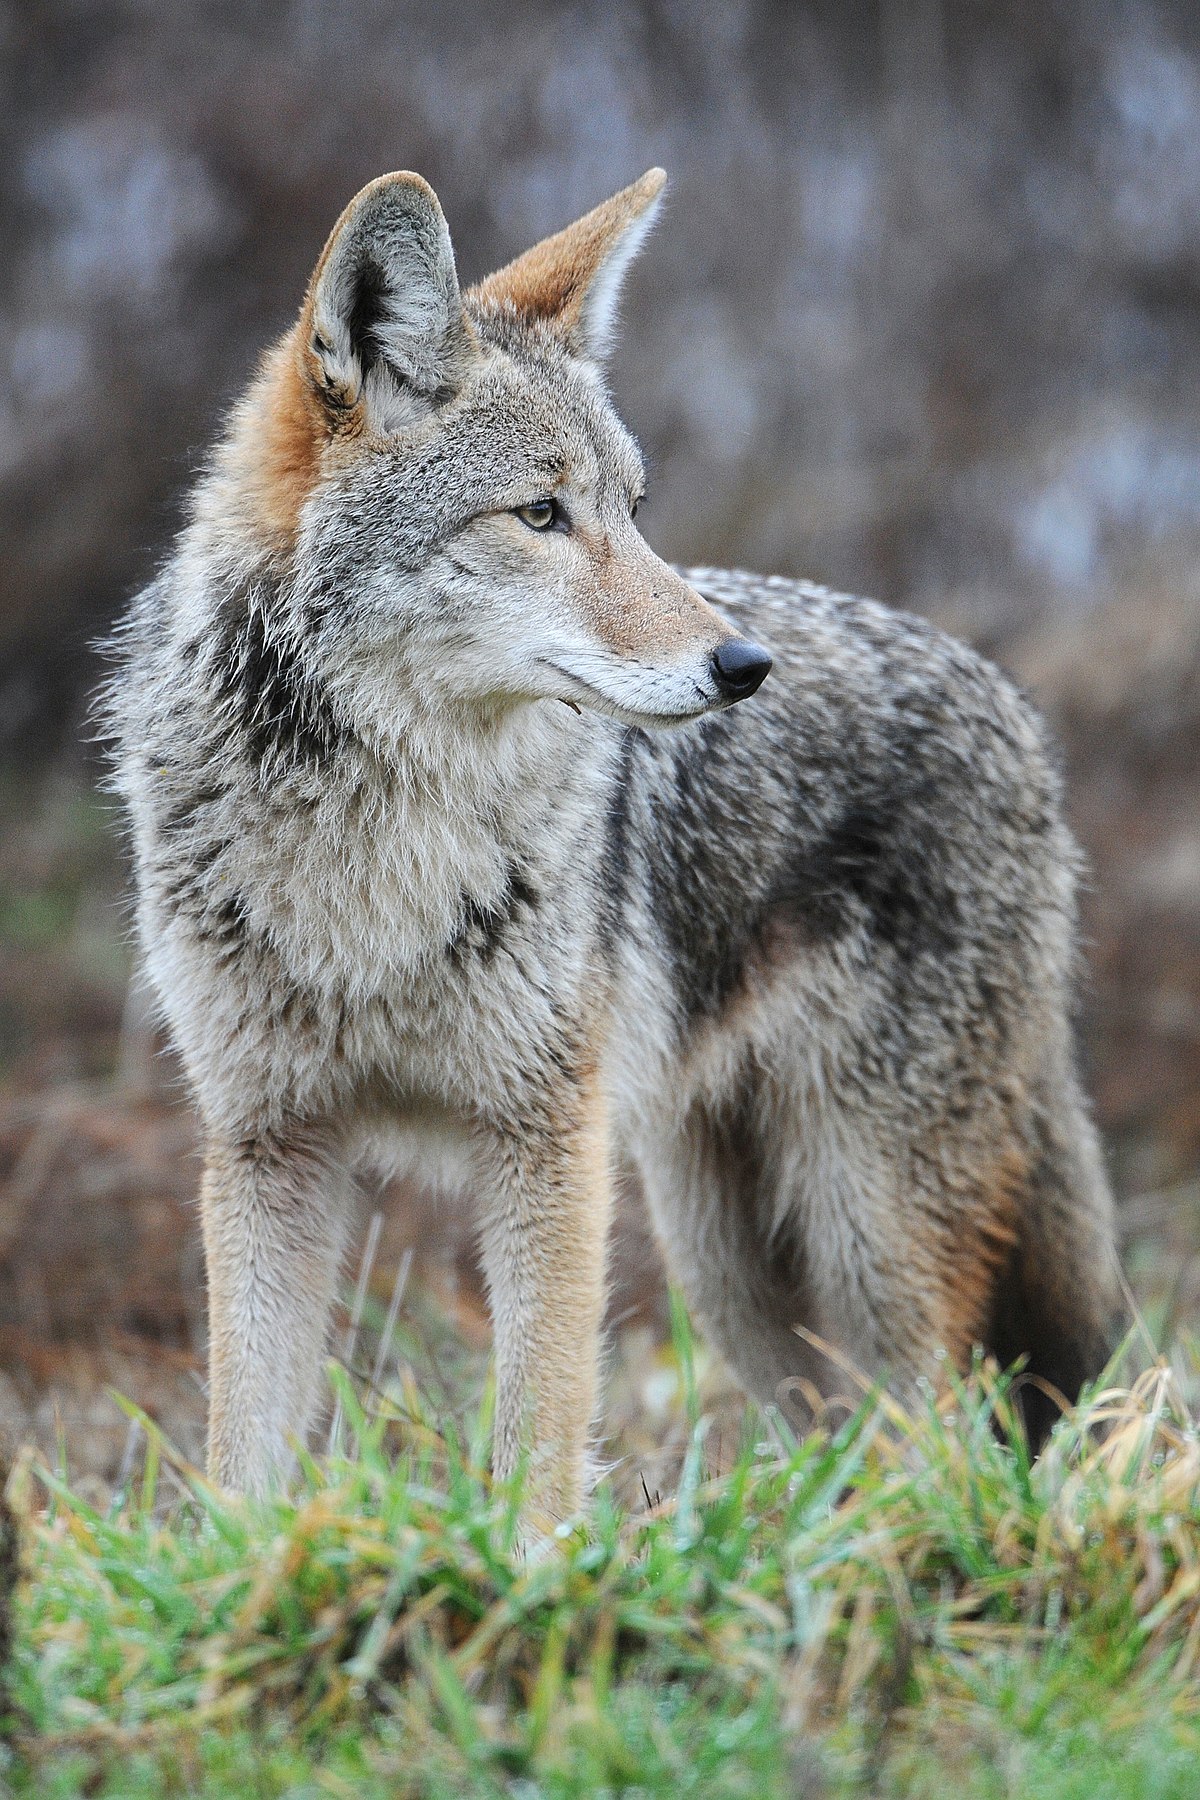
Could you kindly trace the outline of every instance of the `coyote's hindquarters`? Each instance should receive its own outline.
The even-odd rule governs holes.
[[[357,1165],[367,1146],[477,1197],[498,1359],[495,1467],[504,1476],[530,1451],[530,1513],[562,1519],[581,1503],[594,1405],[613,1167],[639,1166],[670,1261],[749,1391],[769,1399],[798,1378],[831,1380],[797,1326],[903,1386],[983,1341],[1070,1393],[1102,1363],[1114,1298],[1110,1200],[1070,1066],[1075,856],[1039,723],[998,672],[921,622],[801,583],[667,567],[634,526],[644,470],[599,375],[622,272],[645,232],[664,178],[654,172],[464,295],[438,201],[417,175],[384,176],[351,202],[318,263],[295,328],[268,354],[200,485],[174,555],[122,628],[107,707],[132,828],[142,953],[190,1075],[207,1142],[202,1204],[211,1314],[211,1470],[228,1487],[264,1489],[311,1421]]]
[[[1020,1358],[1025,1366],[1015,1390],[1033,1448],[1039,1447],[1063,1404],[1099,1373],[1112,1350],[1119,1300],[1106,1193],[1092,1150],[1092,1127],[1072,1092],[1047,1097],[1054,1111],[1042,1115],[1048,1141],[1041,1151],[1014,1132],[996,1167],[960,1176],[951,1222],[940,1181],[910,1187],[881,1170],[870,1183],[855,1178],[829,1145],[819,1182],[781,1168],[779,1123],[765,1104],[760,1125],[746,1128],[756,1100],[753,1082],[728,1109],[700,1106],[688,1113],[675,1144],[655,1157],[649,1196],[674,1269],[718,1348],[748,1393],[803,1427],[834,1396],[855,1401],[860,1378],[884,1377],[909,1396],[918,1377],[941,1378],[940,1360],[962,1371],[977,1346],[992,1351],[1005,1368]],[[1083,1149],[1062,1141],[1074,1129]]]

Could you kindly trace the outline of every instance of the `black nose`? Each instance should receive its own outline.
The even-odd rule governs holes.
[[[756,691],[772,667],[772,656],[760,646],[745,639],[730,639],[721,644],[712,656],[712,669],[723,696],[732,701],[744,699]]]

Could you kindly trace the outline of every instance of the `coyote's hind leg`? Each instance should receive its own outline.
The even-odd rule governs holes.
[[[1028,1367],[1017,1389],[1029,1436],[1035,1449],[1043,1442],[1059,1413],[1056,1394],[1073,1403],[1084,1384],[1098,1377],[1116,1345],[1125,1319],[1111,1197],[1099,1141],[1073,1074],[1056,1083],[1039,1108],[1027,1191],[1022,1204],[1018,1243],[995,1297],[989,1345],[1004,1366],[1024,1355]]]
[[[290,1437],[303,1439],[318,1402],[328,1323],[344,1248],[351,1184],[343,1159],[326,1138],[308,1131],[286,1135],[264,1134],[237,1143],[209,1144],[201,1197],[209,1302],[209,1473],[227,1489],[261,1494],[290,1468]]]
[[[820,1334],[820,1323],[796,1235],[772,1231],[770,1159],[755,1127],[735,1111],[724,1113],[696,1105],[676,1136],[665,1132],[658,1144],[638,1157],[646,1197],[672,1276],[678,1280],[710,1339],[748,1395],[765,1404],[778,1403],[791,1422],[804,1426],[821,1400],[846,1392],[848,1385],[837,1366],[797,1333],[797,1325]]]

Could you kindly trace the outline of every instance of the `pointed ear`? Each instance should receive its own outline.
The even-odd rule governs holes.
[[[404,424],[446,399],[458,387],[474,338],[463,312],[449,232],[434,190],[417,174],[402,172],[378,177],[354,198],[335,226],[312,277],[299,324],[301,362],[306,377],[334,421],[354,416],[384,430]]]
[[[655,168],[560,232],[544,240],[471,290],[470,297],[486,305],[509,306],[522,316],[551,324],[573,354],[595,362],[603,359],[613,336],[621,282],[653,223],[666,179],[664,170]]]

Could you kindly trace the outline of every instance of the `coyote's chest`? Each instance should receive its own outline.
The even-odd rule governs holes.
[[[213,869],[209,914],[240,934],[210,999],[229,1023],[230,1080],[253,1069],[257,1085],[267,1069],[274,1091],[335,1095],[342,1106],[404,1107],[427,1102],[458,1108],[521,1084],[523,1068],[581,1007],[594,973],[594,924],[586,898],[589,853],[586,820],[576,804],[557,805],[548,793],[502,809],[477,794],[451,799],[382,791],[327,794],[308,808],[242,806],[230,849]],[[211,958],[185,954],[157,973],[164,988],[210,984]]]

